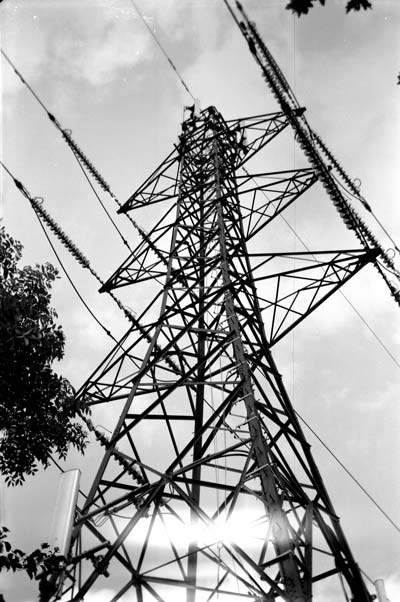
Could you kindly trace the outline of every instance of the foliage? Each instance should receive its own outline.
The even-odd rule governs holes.
[[[40,589],[46,589],[48,583],[46,579],[47,575],[56,572],[62,565],[63,557],[57,554],[57,547],[54,551],[50,551],[48,543],[43,543],[39,548],[28,554],[16,548],[13,548],[7,538],[9,530],[5,527],[0,527],[0,572],[4,570],[9,571],[25,571],[30,579],[37,578],[40,582]],[[5,602],[1,593],[0,595],[0,602]]]
[[[86,443],[86,435],[80,424],[73,421],[76,411],[74,404],[74,390],[68,381],[54,373],[51,368],[52,361],[63,358],[65,339],[62,328],[54,323],[57,315],[54,309],[50,307],[50,290],[58,271],[50,264],[18,267],[23,246],[6,233],[2,226],[0,233],[0,471],[5,477],[8,485],[22,484],[26,475],[34,474],[38,468],[38,463],[48,467],[50,453],[55,452],[62,458],[66,456],[70,443],[82,452]]]
[[[50,551],[47,543],[41,544],[41,547],[28,554],[16,548],[12,548],[11,544],[7,539],[8,528],[4,527],[0,527],[0,572],[3,570],[11,570],[14,572],[21,570],[26,572],[30,579],[38,576],[38,573],[46,573],[51,570],[59,567],[61,557],[54,551]]]
[[[290,1],[285,8],[300,16],[303,14],[307,14],[312,7],[313,9],[315,2],[319,1],[321,5],[325,5],[325,0],[290,0]],[[346,12],[357,11],[361,10],[361,8],[365,10],[372,8],[371,3],[367,0],[348,0],[346,4]]]

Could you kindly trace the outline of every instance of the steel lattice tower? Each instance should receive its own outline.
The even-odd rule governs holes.
[[[92,427],[105,452],[87,495],[80,499],[72,536],[71,550],[64,571],[51,577],[60,596],[78,602],[105,576],[111,575],[107,585],[117,591],[111,602],[121,599],[171,601],[235,600],[311,602],[314,582],[340,577],[344,589],[340,599],[367,602],[371,600],[351,552],[273,358],[271,348],[378,253],[373,248],[307,253],[266,253],[249,251],[254,236],[273,226],[277,217],[322,177],[314,167],[260,174],[258,185],[243,166],[255,154],[270,143],[289,125],[290,117],[283,112],[226,121],[213,106],[197,114],[192,109],[183,123],[178,145],[122,207],[121,213],[155,205],[162,217],[103,287],[104,291],[149,282],[159,289],[136,321],[143,326],[131,328],[77,393],[81,406],[90,408],[105,403],[120,415],[110,437]],[[294,472],[289,456],[297,459]]]

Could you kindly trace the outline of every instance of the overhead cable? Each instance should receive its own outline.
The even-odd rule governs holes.
[[[361,490],[370,500],[376,507],[379,511],[396,530],[400,533],[400,527],[388,514],[378,503],[354,475],[350,471],[344,464],[322,439],[315,431],[298,412],[294,410],[298,417],[312,433],[329,453],[341,467],[345,471]]]
[[[176,66],[162,45],[155,33],[149,25],[143,15],[140,11],[137,5],[134,0],[130,0],[131,4],[143,23],[150,34],[153,38],[155,42],[158,46],[166,59],[175,73],[179,79],[182,85],[186,91],[190,96],[195,103],[196,99],[183,79]]]
[[[10,176],[18,190],[27,198],[34,210],[43,228],[42,220],[46,223],[81,266],[89,270],[99,283],[104,287],[104,282],[91,266],[89,262],[86,258],[50,215],[42,206],[43,199],[33,198],[20,181],[16,179],[4,163],[0,159],[0,164]],[[128,319],[149,343],[153,341],[149,329],[144,327],[136,316],[132,314],[111,291],[106,291]],[[60,264],[68,279],[82,302],[98,323],[98,320],[87,306],[63,266],[61,261],[52,244],[50,244]],[[181,370],[169,356],[165,355],[164,360],[176,373],[181,374]],[[158,352],[162,353],[162,348],[156,343],[153,348]],[[111,338],[119,344],[117,340],[110,334]],[[50,241],[45,229],[46,238]],[[101,327],[107,332],[103,326]]]
[[[26,86],[29,91],[46,113],[50,120],[60,132],[70,148],[73,152],[75,157],[78,161],[78,163],[80,158],[99,184],[105,191],[109,191],[109,187],[102,177],[90,162],[83,154],[71,138],[70,130],[64,130],[61,125],[51,112],[49,111],[44,103],[36,93],[30,84],[26,80],[6,53],[1,48],[1,53],[22,83]],[[103,209],[106,213],[109,219],[121,238],[124,244],[131,250],[127,242],[124,238],[113,220],[105,208],[99,197],[97,197]]]
[[[38,197],[33,198],[23,184],[15,178],[4,162],[0,160],[2,166],[12,179],[16,187],[30,203],[57,258],[63,270],[75,291],[81,300],[93,317],[102,327],[113,340],[117,342],[108,330],[103,326],[84,301],[70,278],[59,257],[45,230],[42,222],[44,221],[64,246],[82,267],[88,270],[103,287],[104,282],[91,265],[89,261],[67,235],[42,205],[43,199]],[[141,333],[148,341],[150,337],[148,333],[138,320],[120,301],[112,292],[107,292],[129,320]]]
[[[103,210],[106,214],[109,220],[111,221],[123,242],[130,252],[132,253],[132,250],[130,246],[109,213],[107,209],[101,199],[100,196],[94,187],[84,168],[82,164],[77,156],[75,156],[78,164],[85,178],[93,193],[96,197]]]
[[[27,88],[46,113],[49,119],[52,123],[62,135],[64,140],[67,144],[73,153],[75,158],[82,167],[83,165],[104,191],[107,192],[120,209],[122,205],[103,177],[72,137],[71,130],[64,129],[54,115],[48,110],[46,106],[22,75],[13,62],[1,48],[1,53],[12,68],[20,80]],[[162,262],[166,265],[166,261],[164,256],[145,231],[131,216],[125,213],[126,216],[144,241],[153,251]],[[125,245],[129,246],[114,222],[106,211],[108,217],[111,221],[113,225],[117,230]],[[96,194],[97,199],[101,202],[99,196]],[[101,204],[105,211],[103,204]]]
[[[400,281],[400,275],[387,253],[347,199],[342,195],[334,178],[315,145],[312,132],[295,96],[288,83],[272,55],[261,38],[254,24],[248,18],[240,2],[235,3],[245,21],[239,22],[235,18],[240,30],[245,39],[254,58],[261,68],[263,76],[272,93],[278,101],[287,117],[289,122],[293,129],[300,146],[316,171],[322,184],[336,209],[347,227],[352,230],[362,245],[366,248],[372,247],[377,249],[382,260]],[[395,301],[400,305],[400,290],[387,276],[376,260],[374,265],[387,285]]]
[[[345,300],[358,317],[370,332],[381,347],[399,369],[400,369],[400,363],[397,359],[364,317],[361,313],[354,305],[346,295],[339,288],[338,292]],[[286,224],[294,233],[296,237],[304,247],[307,251],[311,253],[310,249],[303,240],[294,229],[285,217],[281,214],[281,218]]]
[[[80,293],[55,248],[43,224],[43,220],[56,235],[75,258],[83,267],[87,268],[98,281],[103,284],[102,280],[91,267],[89,262],[79,250],[65,234],[49,214],[41,206],[42,199],[33,198],[21,182],[16,179],[4,163],[0,160],[1,165],[13,180],[19,191],[28,199],[32,206],[41,228],[61,268],[81,302],[96,322],[102,329],[117,345],[126,355],[126,351],[121,344],[104,325],[97,317]],[[78,408],[78,414],[102,446],[106,448],[117,461],[138,483],[143,484],[145,481],[142,474],[135,466],[136,461],[128,457],[117,449],[112,447],[111,440],[97,429],[90,418],[84,414],[84,408]],[[110,291],[109,294],[128,318],[139,330],[144,337],[151,343],[152,339],[149,334],[135,317],[122,304]],[[165,360],[174,370],[179,372],[179,368],[176,365],[170,358],[166,357]],[[154,348],[161,352],[161,348],[156,344]]]

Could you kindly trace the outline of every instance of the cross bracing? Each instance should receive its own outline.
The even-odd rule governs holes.
[[[147,235],[153,247],[140,243],[101,289],[109,291],[151,280],[155,292],[137,319],[142,329],[132,327],[78,392],[78,402],[86,408],[110,407],[118,416],[111,436],[95,432],[104,452],[87,493],[81,501],[74,528],[71,552],[63,574],[52,577],[67,599],[78,601],[108,574],[118,600],[129,592],[133,600],[284,600],[292,602],[310,601],[317,583],[340,577],[344,585],[342,600],[348,595],[361,602],[370,599],[271,353],[273,346],[378,254],[374,248],[327,250],[308,253],[249,251],[249,241],[265,234],[280,214],[315,184],[318,178],[313,168],[257,173],[256,181],[241,169],[246,156],[273,142],[283,123],[276,115],[258,116],[254,140],[242,124],[255,124],[254,118],[226,122],[214,106],[185,119],[178,146],[121,208],[132,212],[138,204],[165,206],[165,211]]]

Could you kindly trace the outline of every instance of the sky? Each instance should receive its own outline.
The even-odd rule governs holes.
[[[184,106],[192,102],[128,0],[6,0],[0,5],[1,46],[63,127],[67,129],[123,202],[170,151],[179,134]],[[343,1],[328,0],[325,7],[318,6],[299,20],[284,9],[287,0],[244,0],[243,4],[288,79],[311,124],[353,178],[360,179],[362,193],[396,241],[400,241],[399,180],[399,123],[397,74],[400,69],[399,35],[400,5],[394,0],[375,0],[373,11],[346,15]],[[362,319],[339,293],[273,350],[295,407],[398,525],[399,521],[399,418],[398,399],[400,348],[399,310],[377,272],[369,265],[342,290]],[[40,107],[3,59],[1,65],[2,160],[34,197],[43,197],[44,205],[105,279],[126,257],[125,248],[99,208],[69,149]],[[138,5],[203,109],[213,103],[227,119],[277,110],[267,86],[221,0],[138,0]],[[400,536],[310,432],[305,431],[357,562],[370,578],[385,578],[389,600],[393,602],[400,596]],[[53,300],[67,338],[65,358],[56,368],[78,388],[109,350],[112,343],[88,314],[63,275],[54,285]],[[48,468],[15,489],[1,488],[1,522],[10,528],[12,543],[28,551],[48,539],[58,475],[56,468]],[[0,207],[7,230],[24,245],[23,264],[56,262],[30,207],[3,172],[1,179]],[[308,207],[297,204],[285,217],[310,248],[354,248],[356,243],[327,201],[321,208],[315,202]],[[104,324],[117,336],[127,327],[113,303],[97,291],[99,284],[60,249],[60,254],[82,295]],[[22,575],[0,575],[0,590],[8,602],[32,602],[35,598],[35,585]],[[97,459],[91,447],[83,459],[72,452],[65,467],[79,466],[82,472]],[[133,309],[141,304],[148,292],[143,289],[126,292],[125,302]],[[286,160],[288,170],[305,162],[292,141]],[[106,203],[125,235],[135,238],[125,217],[115,215],[115,204]],[[110,600],[110,589],[104,581],[100,592],[87,596],[86,602]],[[368,222],[385,248],[392,246],[376,223]],[[149,229],[156,214],[140,212],[140,224]],[[300,251],[301,242],[290,234],[292,247]]]

